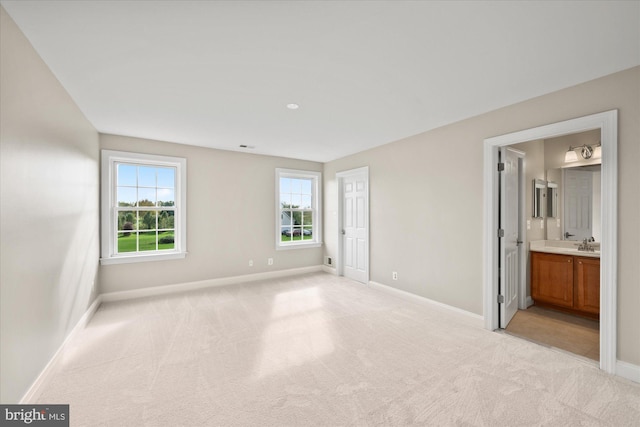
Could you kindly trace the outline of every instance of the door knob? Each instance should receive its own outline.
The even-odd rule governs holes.
[[[568,233],[570,232],[565,232],[565,239],[567,239],[570,237],[576,236],[575,235]]]

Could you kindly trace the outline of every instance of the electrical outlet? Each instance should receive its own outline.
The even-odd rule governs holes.
[[[253,265],[253,260],[249,260],[249,266],[252,267]]]
[[[270,265],[273,265],[273,258],[268,258],[267,262],[269,266]]]
[[[326,264],[330,266],[331,264],[332,266],[332,258],[330,257],[326,257]]]
[[[540,228],[543,229],[544,229],[544,220],[540,220]]]
[[[531,220],[527,220],[526,222],[527,230],[530,230],[531,228]]]
[[[394,280],[398,280],[398,273],[396,272],[392,272],[392,279]]]
[[[561,225],[560,220],[558,217],[556,220],[556,226],[559,228]]]

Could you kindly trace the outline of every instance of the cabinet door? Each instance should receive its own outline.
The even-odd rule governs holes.
[[[600,300],[600,260],[597,258],[579,257],[575,257],[576,271],[577,278],[576,283],[576,293],[575,308],[579,310],[595,314],[599,314]]]
[[[574,298],[573,287],[574,272],[573,257],[571,256],[550,254],[537,252],[531,252],[531,293],[534,301],[543,303],[552,304],[563,307],[572,308]]]

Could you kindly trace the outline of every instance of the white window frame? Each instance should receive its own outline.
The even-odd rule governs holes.
[[[276,250],[285,250],[307,248],[313,248],[322,246],[322,199],[321,195],[322,187],[322,174],[321,172],[276,168],[275,179],[275,234]],[[281,220],[280,191],[280,178],[293,178],[312,179],[312,203],[313,239],[288,242],[281,242],[282,229]]]
[[[109,150],[102,150],[101,167],[101,257],[100,261],[102,265],[168,260],[185,258],[187,251],[186,214],[186,159],[182,158]],[[116,196],[117,180],[116,167],[118,163],[128,163],[146,166],[157,166],[172,167],[176,169],[174,220],[175,249],[171,250],[140,252],[117,253],[117,200]]]

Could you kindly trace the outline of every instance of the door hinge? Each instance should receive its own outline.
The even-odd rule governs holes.
[[[504,303],[504,296],[502,295],[497,295],[497,302],[500,304]]]
[[[504,234],[504,229],[498,229],[497,234],[497,235],[499,238],[504,237],[505,233]]]
[[[501,162],[500,161],[497,165],[497,168],[498,172],[504,171],[505,169],[505,163]]]

